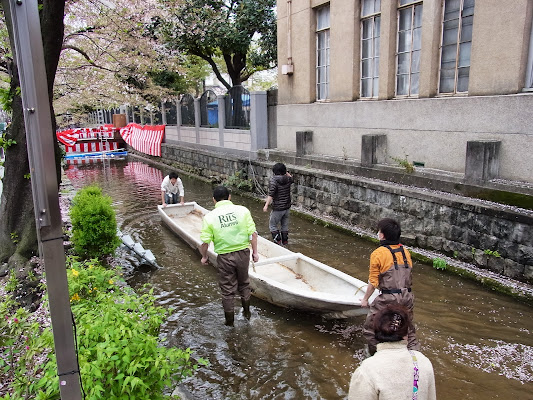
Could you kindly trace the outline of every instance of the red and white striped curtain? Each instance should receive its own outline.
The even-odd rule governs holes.
[[[83,128],[69,129],[57,132],[56,131],[56,136],[59,141],[64,144],[67,148],[75,146],[79,139],[98,139],[102,138],[107,139],[113,139],[116,128],[107,125],[96,128]]]
[[[142,127],[140,124],[130,123],[125,127],[120,129],[120,133],[125,142],[136,150],[154,156],[161,156],[161,145],[165,132],[165,125],[147,126]]]

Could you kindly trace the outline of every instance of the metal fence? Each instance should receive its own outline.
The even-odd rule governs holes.
[[[225,97],[226,128],[231,128],[250,129],[250,93],[242,86],[235,86],[229,89]]]
[[[151,125],[161,125],[163,122],[161,109],[157,107],[152,109],[150,114],[151,118]],[[146,117],[145,119],[145,124],[146,122]]]
[[[169,125],[177,125],[177,109],[176,102],[174,101],[168,101],[164,102],[164,108],[166,120],[166,124]]]
[[[216,94],[211,90],[206,90],[200,98],[200,105],[201,127],[218,127],[218,103]]]
[[[184,94],[181,100],[181,125],[186,126],[195,126],[194,100],[193,96],[189,94]]]

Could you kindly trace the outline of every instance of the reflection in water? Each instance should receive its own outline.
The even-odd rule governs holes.
[[[122,249],[117,254],[126,269],[135,270],[128,279],[131,285],[139,288],[146,282],[153,286],[160,304],[171,309],[171,317],[162,329],[170,345],[193,348],[196,355],[209,359],[211,366],[202,369],[183,385],[193,399],[342,399],[346,397],[351,374],[365,356],[360,331],[364,318],[344,320],[324,320],[319,316],[282,309],[260,300],[252,299],[252,319],[248,323],[239,312],[234,328],[223,326],[224,317],[214,268],[200,264],[200,256],[162,224],[156,208],[160,201],[160,181],[170,170],[160,170],[139,162],[114,162],[106,165],[70,166],[66,173],[76,188],[97,182],[113,200],[119,228],[155,254],[159,268],[150,270],[139,268],[139,260]],[[434,364],[438,399],[531,399],[533,386],[533,321],[531,308],[472,283],[436,270],[426,265],[415,263],[413,289],[416,296],[415,321],[424,352]],[[292,216],[291,222],[290,249],[302,253],[363,280],[367,278],[369,256],[375,245]],[[182,176],[186,201],[194,200],[208,209],[213,209],[211,185]],[[234,202],[249,207],[261,235],[268,237],[268,213],[262,213],[262,203],[234,196]]]

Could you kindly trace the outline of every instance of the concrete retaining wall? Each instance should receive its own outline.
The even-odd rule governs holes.
[[[405,244],[438,251],[509,277],[526,282],[533,282],[533,212],[447,193],[356,176],[292,165],[287,165],[297,182],[293,187],[293,202],[310,211],[316,210],[334,217],[346,223],[374,231],[379,219],[385,217],[397,218],[402,224],[403,240]],[[243,170],[251,176],[251,167],[258,182],[266,189],[273,163],[269,161],[251,161],[247,158],[218,153],[163,144],[162,149],[163,160],[174,162],[183,169],[210,178],[221,179]]]

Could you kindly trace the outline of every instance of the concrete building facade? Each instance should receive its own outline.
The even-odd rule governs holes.
[[[356,160],[364,159],[363,137],[367,135],[385,135],[385,157],[379,163],[394,165],[400,160],[407,160],[427,169],[462,174],[468,169],[467,148],[474,142],[494,142],[497,161],[490,177],[532,183],[533,179],[533,34],[532,26],[533,0],[516,0],[505,2],[493,0],[278,0],[278,62],[277,149],[288,152],[297,151],[297,132],[312,131],[313,154]]]

